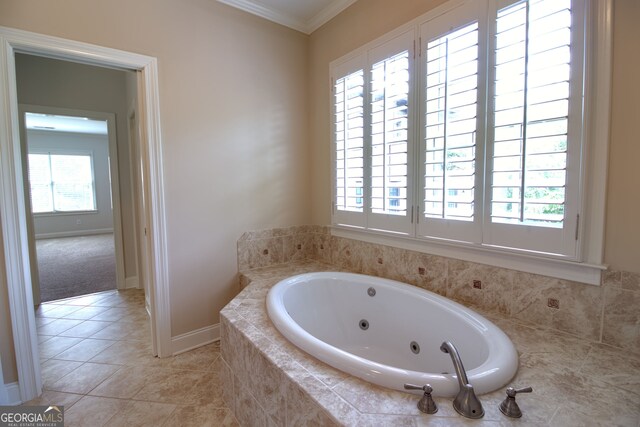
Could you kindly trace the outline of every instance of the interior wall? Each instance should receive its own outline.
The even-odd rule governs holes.
[[[640,43],[640,3],[636,0],[615,0],[614,26],[612,111],[606,230],[605,263],[618,270],[640,273],[640,260],[637,247],[640,242],[640,223],[637,219],[640,208],[637,185],[640,180],[640,169],[636,164],[640,156],[640,146],[637,142],[637,124],[640,117],[640,87],[637,83],[637,71],[640,67],[640,57],[636,54]],[[330,224],[331,188],[330,161],[331,146],[330,133],[330,99],[329,66],[330,62],[445,2],[436,0],[425,1],[413,0],[394,2],[383,0],[359,1],[310,36],[310,134],[312,162],[311,167],[312,221],[316,224]]]
[[[27,141],[29,152],[44,152],[50,150],[66,152],[81,152],[88,151],[92,153],[95,189],[96,212],[66,214],[35,214],[34,219],[35,238],[62,237],[95,231],[104,232],[108,230],[113,231],[113,218],[111,206],[111,189],[109,173],[109,141],[107,135],[94,135],[52,131],[32,130],[27,130]]]
[[[614,33],[611,123],[606,234],[605,261],[615,269],[640,273],[640,224],[638,220],[640,213],[640,192],[638,188],[640,181],[640,143],[638,143],[638,124],[640,120],[640,86],[637,80],[640,67],[640,58],[638,51],[640,44],[640,3],[636,0],[614,0]]]
[[[309,199],[307,85],[307,36],[300,33],[211,0],[153,0],[94,2],[79,0],[44,2],[33,0],[5,0],[0,3],[0,25],[36,32],[152,56],[158,58],[167,227],[172,337],[218,323],[218,311],[238,292],[236,240],[246,230],[304,224],[310,221]]]

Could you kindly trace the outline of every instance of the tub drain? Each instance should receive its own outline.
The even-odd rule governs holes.
[[[367,291],[367,292],[370,297],[374,297],[376,295],[376,291],[375,288],[371,287],[369,287]]]
[[[420,352],[420,347],[418,343],[414,341],[413,340],[410,344],[410,348],[413,353],[415,354],[419,354]]]
[[[361,321],[360,319],[359,325],[360,329],[365,330],[367,330],[369,327],[369,323],[366,319],[362,319]]]

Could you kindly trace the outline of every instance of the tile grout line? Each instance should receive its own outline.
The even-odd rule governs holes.
[[[186,401],[182,403],[173,403],[161,401],[154,397],[147,399],[141,399],[135,396],[146,386],[144,384],[131,398],[101,396],[90,394],[95,390],[111,380],[125,369],[138,367],[143,369],[150,368],[160,371],[185,372],[190,372],[199,378],[199,373],[206,374],[211,381],[217,382],[216,362],[221,357],[219,346],[210,347],[200,354],[182,359],[164,359],[166,363],[157,365],[149,352],[149,360],[140,356],[145,342],[150,341],[149,332],[147,327],[148,317],[143,304],[134,298],[128,299],[126,297],[112,300],[110,306],[90,318],[82,319],[69,319],[61,317],[56,317],[51,320],[77,321],[75,325],[70,328],[59,331],[54,335],[42,335],[46,339],[41,344],[55,338],[62,340],[67,339],[77,341],[70,346],[63,349],[56,354],[40,361],[41,365],[50,361],[73,364],[74,368],[60,377],[52,381],[51,385],[72,374],[77,370],[90,364],[110,366],[116,368],[113,372],[109,372],[107,376],[94,383],[86,383],[91,386],[83,393],[72,391],[56,390],[46,387],[44,392],[75,396],[79,399],[66,407],[70,410],[79,402],[86,398],[113,399],[126,403],[122,409],[126,411],[130,408],[134,408],[137,402],[162,405],[172,405],[173,409],[166,415],[165,423],[180,408],[185,407],[202,406],[202,393],[206,396],[208,387],[199,381],[186,384],[187,394],[194,393],[192,401]],[[110,344],[86,360],[74,360],[57,358],[61,354],[85,343],[95,342],[95,340]],[[114,360],[98,361],[94,360],[102,354],[111,350],[114,345],[121,345],[123,349],[132,348],[132,353],[124,356],[133,359],[125,360],[117,359],[115,364]],[[224,402],[217,402],[214,409],[223,410],[220,416],[225,417],[232,415],[233,422],[237,422],[233,413]],[[93,322],[103,322],[102,327],[88,334],[82,330],[82,325],[90,329]],[[102,425],[107,425],[112,421],[122,421],[117,414],[112,414]],[[101,337],[95,337],[108,328],[117,327],[118,332],[113,328],[113,335],[106,334]],[[62,307],[56,316],[73,316]],[[89,303],[83,306],[75,306],[78,312],[84,308],[97,307]],[[67,335],[61,335],[78,326],[78,333],[71,332]],[[138,410],[131,409],[132,413],[126,416],[138,415]],[[110,319],[94,319],[111,315],[115,317]],[[84,344],[90,351],[90,344]],[[107,298],[111,298],[115,294],[111,293]],[[87,405],[83,405],[83,411],[87,409]],[[106,304],[98,301],[97,304]],[[200,391],[203,386],[205,391]],[[78,358],[84,358],[81,354]],[[179,363],[185,363],[184,367]],[[112,313],[103,314],[109,311]]]

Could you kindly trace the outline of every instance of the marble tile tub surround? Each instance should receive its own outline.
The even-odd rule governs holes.
[[[313,259],[327,262],[331,262],[330,240],[331,236],[328,227],[302,225],[284,228],[278,228],[246,232],[239,238],[237,244],[238,270],[242,271],[306,259]]]
[[[223,384],[223,397],[241,425],[254,426],[328,425],[363,426],[449,426],[466,425],[489,426],[521,425],[530,426],[640,426],[640,357],[629,352],[552,329],[534,327],[515,318],[480,308],[475,309],[497,324],[511,337],[520,355],[519,371],[510,385],[517,387],[532,386],[535,392],[517,397],[524,416],[517,420],[507,418],[499,412],[498,405],[504,397],[504,389],[480,396],[486,412],[482,420],[466,420],[455,413],[450,398],[435,398],[440,411],[433,415],[421,414],[416,407],[417,396],[385,389],[362,381],[330,367],[294,347],[274,328],[266,313],[265,298],[269,288],[283,278],[299,273],[335,269],[333,265],[311,260],[304,260],[280,265],[256,269],[242,273],[245,288],[221,312],[221,380]]]
[[[603,273],[602,286],[595,286],[485,265],[339,237],[331,235],[330,227],[308,225],[247,232],[243,234],[237,244],[239,272],[307,259],[331,264],[336,269],[394,279],[433,291],[470,307],[502,315],[525,324],[565,332],[588,340],[621,348],[640,354],[640,274],[610,270]],[[246,285],[241,274],[241,288]]]

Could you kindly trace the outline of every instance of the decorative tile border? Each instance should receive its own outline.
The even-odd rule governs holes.
[[[593,342],[604,343],[640,354],[640,312],[637,308],[640,301],[640,274],[608,270],[603,275],[603,286],[595,286],[470,262],[339,237],[331,235],[329,226],[296,226],[243,233],[238,242],[238,263],[240,272],[307,259],[331,264],[337,269],[394,279],[433,291],[470,307],[506,316],[531,325],[569,333]],[[480,281],[480,288],[474,287],[474,281]]]
[[[239,271],[244,271],[307,259],[326,258],[329,254],[329,229],[325,227],[307,225],[246,232],[237,241],[238,267]]]

